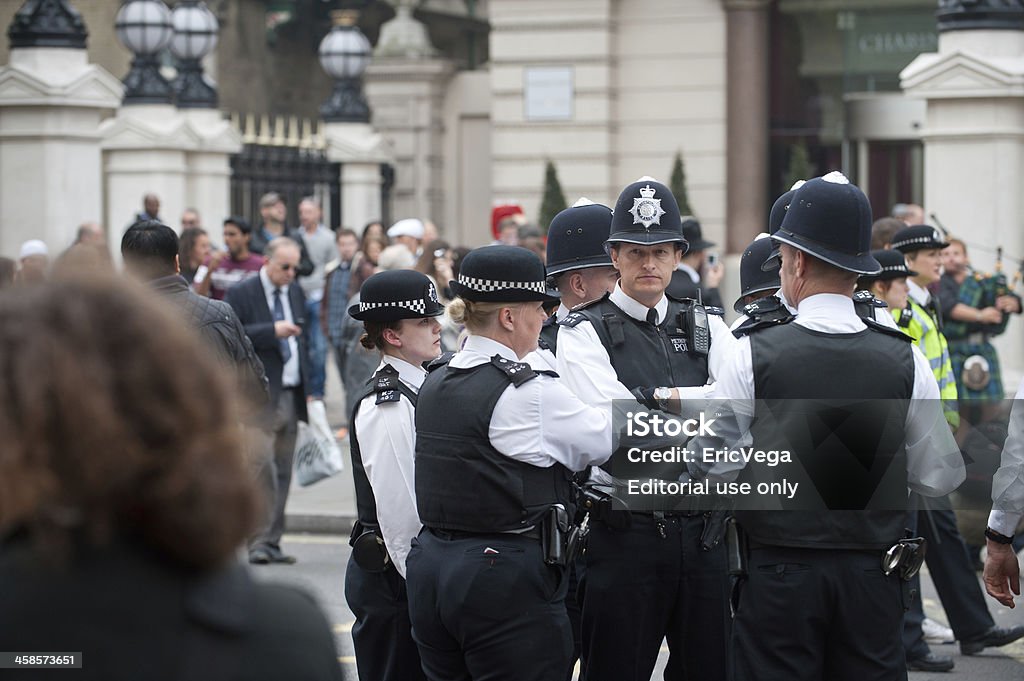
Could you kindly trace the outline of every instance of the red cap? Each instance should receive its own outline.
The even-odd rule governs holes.
[[[520,214],[524,214],[523,208],[516,204],[505,204],[496,206],[492,210],[492,234],[494,239],[499,239],[499,226],[502,220],[510,216]]]

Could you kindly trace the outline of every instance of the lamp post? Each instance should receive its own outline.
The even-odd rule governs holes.
[[[9,28],[10,48],[29,47],[61,47],[85,49],[87,32],[79,12],[65,0],[29,0],[17,11]]]
[[[218,100],[215,88],[210,85],[204,77],[201,60],[216,47],[218,36],[218,20],[202,0],[181,0],[171,13],[173,32],[168,48],[178,61],[178,76],[174,83],[176,103],[179,108],[216,108]]]
[[[115,22],[115,30],[119,41],[134,54],[130,71],[123,80],[125,87],[123,104],[163,104],[173,102],[173,88],[160,73],[158,55],[170,42],[172,35],[171,12],[161,0],[127,0],[118,12]]]
[[[357,16],[355,12],[342,10],[330,13],[334,26],[321,42],[319,48],[319,58],[322,68],[335,82],[331,95],[320,107],[321,116],[325,122],[349,122],[368,123],[370,119],[370,110],[362,89],[362,77],[370,61],[371,43],[355,24]]]

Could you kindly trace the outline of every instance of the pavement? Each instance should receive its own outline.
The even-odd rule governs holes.
[[[341,473],[304,488],[293,482],[286,508],[286,527],[288,532],[306,532],[348,535],[356,516],[356,505],[348,437],[338,441],[342,451],[345,468]],[[325,405],[329,422],[335,431],[347,424],[347,407],[343,388],[331,353],[328,353],[327,376],[325,391]]]

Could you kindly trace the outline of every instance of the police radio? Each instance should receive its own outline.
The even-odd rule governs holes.
[[[702,304],[695,302],[691,304],[686,316],[687,331],[691,339],[692,352],[704,355],[709,354],[711,340],[707,313],[705,308]]]

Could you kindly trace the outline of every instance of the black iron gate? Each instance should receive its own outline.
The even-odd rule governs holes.
[[[298,204],[305,196],[313,196],[319,199],[322,206],[324,223],[331,228],[337,228],[340,222],[341,208],[340,164],[328,161],[325,150],[305,147],[252,144],[245,144],[242,151],[231,158],[231,208],[233,213],[247,218],[254,226],[260,224],[259,198],[268,192],[276,192],[284,198],[287,206],[287,224],[291,227],[298,226]]]

